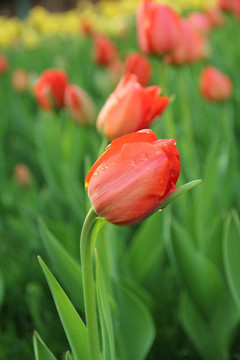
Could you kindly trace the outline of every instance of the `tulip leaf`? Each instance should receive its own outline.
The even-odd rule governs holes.
[[[213,314],[216,307],[222,300],[226,291],[224,281],[222,276],[215,264],[202,253],[193,246],[193,242],[183,227],[175,221],[174,224],[174,234],[176,235],[172,241],[173,248],[178,271],[183,282],[191,298],[197,307],[205,317],[211,317]]]
[[[39,334],[35,331],[33,337],[33,346],[34,350],[35,360],[57,360],[56,358],[43,341]]]
[[[68,350],[65,357],[65,360],[74,360],[70,352]]]
[[[184,193],[188,191],[197,185],[201,182],[200,178],[199,180],[194,180],[179,187],[175,189],[175,190],[165,197],[163,199],[156,209],[157,210],[163,209],[165,207],[178,197]]]
[[[145,359],[152,344],[155,336],[155,329],[152,317],[148,309],[142,300],[139,298],[134,289],[124,282],[117,282],[115,287],[117,296],[117,300],[119,313],[118,312],[119,317],[118,321],[119,325],[118,332],[116,336],[116,340],[119,341],[120,350],[122,354],[120,357],[126,360],[141,360]]]
[[[67,289],[73,300],[75,305],[80,307],[82,310],[84,307],[83,292],[82,277],[82,273],[80,265],[77,262],[65,249],[56,238],[49,230],[46,225],[41,218],[39,221],[39,228],[41,236],[44,246],[57,274],[61,280],[63,285]]]
[[[0,308],[3,302],[4,296],[4,281],[3,276],[1,270],[0,273]]]
[[[146,281],[148,282],[152,280],[154,281],[153,276],[154,271],[159,263],[162,252],[164,247],[164,243],[161,238],[161,233],[162,233],[164,217],[157,212],[140,224],[140,225],[137,231],[134,235],[131,241],[128,253],[128,262],[131,269],[138,282]]]
[[[104,360],[111,360],[115,359],[115,350],[114,337],[112,321],[111,313],[109,303],[108,296],[103,273],[100,262],[99,256],[96,251],[96,277],[97,297],[100,316],[100,320],[101,324],[103,341],[103,356]]]
[[[224,264],[226,271],[226,275],[230,290],[232,294],[234,300],[240,311],[240,275],[239,277],[240,271],[240,220],[238,215],[236,211],[234,210],[231,215],[229,215],[226,221],[225,227],[224,242],[223,246]]]
[[[53,297],[55,302],[56,307],[60,318],[71,348],[73,355],[76,360],[89,360],[87,331],[85,326],[83,322],[75,309],[65,293],[50,271],[46,265],[40,257],[38,257],[41,266],[47,281]]]

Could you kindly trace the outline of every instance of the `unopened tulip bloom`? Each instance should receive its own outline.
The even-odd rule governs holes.
[[[7,72],[9,65],[8,58],[2,53],[0,53],[0,74],[3,74]]]
[[[94,37],[94,39],[93,58],[96,63],[101,66],[107,65],[113,60],[117,57],[117,49],[115,45],[107,36],[98,34]]]
[[[209,66],[202,71],[200,78],[200,91],[203,97],[210,101],[216,102],[221,101],[227,100],[231,95],[232,93],[232,83],[229,77],[221,72],[217,69],[213,67]]]
[[[160,97],[161,92],[161,88],[157,86],[152,86],[145,88],[140,85],[135,74],[125,74],[114,91],[107,100],[99,114],[97,121],[97,129],[101,132],[109,139],[113,139],[129,133],[137,131],[149,127],[149,126],[157,116],[161,115],[169,103],[169,97]]]
[[[82,89],[76,85],[68,84],[65,90],[65,105],[69,110],[73,118],[78,124],[83,125],[89,125],[93,123],[96,117],[96,108],[94,103],[90,96]]]
[[[134,74],[138,77],[139,83],[143,86],[145,86],[149,84],[151,77],[152,71],[152,67],[150,62],[145,56],[141,54],[136,52],[129,53],[125,60],[124,69],[125,74],[130,73]]]
[[[207,15],[201,12],[193,12],[189,14],[188,17],[189,22],[193,25],[195,29],[199,31],[205,35],[209,34],[212,28],[211,23]]]
[[[25,187],[29,186],[31,182],[31,174],[29,168],[24,164],[20,163],[16,165],[14,171],[14,176],[16,181],[20,186]]]
[[[225,21],[224,18],[222,11],[217,7],[213,7],[215,8],[211,8],[207,9],[205,13],[209,20],[212,28],[215,27],[222,27]]]
[[[87,175],[85,185],[92,204],[93,208],[97,214],[109,222],[119,225],[127,225],[136,223],[142,220],[161,207],[162,200],[175,190],[175,186],[180,172],[180,160],[175,140],[157,140],[156,135],[149,129],[126,135],[114,140],[93,166]]]
[[[175,64],[180,65],[190,63],[207,57],[209,53],[208,46],[205,37],[198,32],[190,23],[188,19],[181,19],[181,24],[182,28],[181,35],[181,40],[175,50],[169,55],[164,58],[165,62],[169,64]]]
[[[149,54],[151,53],[159,55],[165,54],[174,50],[178,43],[180,39],[181,26],[180,23],[180,16],[176,12],[166,5],[160,4],[155,2],[151,0],[143,0],[140,4],[138,8],[137,15],[137,29],[138,41],[140,49],[144,52]]]
[[[28,74],[26,70],[22,68],[19,68],[15,69],[12,75],[11,81],[13,89],[17,91],[18,92],[25,92],[28,90],[29,86],[29,81]]]
[[[56,108],[62,108],[64,105],[64,95],[65,89],[68,83],[68,77],[64,70],[58,69],[49,69],[42,73],[34,87],[34,94],[40,107],[46,110],[50,110]]]

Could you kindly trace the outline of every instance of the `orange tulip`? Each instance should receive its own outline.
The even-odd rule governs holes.
[[[15,69],[12,75],[11,81],[13,89],[17,91],[18,92],[25,92],[28,90],[29,86],[29,81],[28,74],[26,70],[22,68],[19,68]]]
[[[117,49],[115,45],[107,36],[98,34],[94,37],[94,41],[93,56],[94,60],[97,64],[102,66],[107,65],[113,60],[116,58],[117,54]]]
[[[137,28],[138,40],[139,46],[142,51],[146,53],[152,53],[160,55],[170,52],[175,49],[180,40],[180,33],[181,29],[180,20],[180,16],[176,12],[166,5],[156,3],[151,0],[143,0],[140,4],[138,8],[137,15]]]
[[[226,100],[231,96],[232,92],[232,83],[229,77],[224,74],[214,67],[208,66],[202,72],[200,76],[200,91],[203,97],[208,100],[214,102],[222,101]]]
[[[155,134],[150,130],[145,130],[135,133],[129,134],[114,140],[93,166],[87,175],[85,184],[93,207],[96,213],[109,222],[119,225],[127,225],[136,223],[142,220],[161,207],[162,200],[175,190],[175,186],[180,172],[180,160],[178,151],[175,145],[176,143],[174,139],[166,140],[158,140]]]
[[[2,53],[0,53],[0,74],[3,74],[7,72],[9,65],[8,58]]]
[[[205,39],[190,23],[188,19],[182,19],[181,22],[182,29],[181,34],[181,41],[173,52],[169,55],[165,57],[165,62],[169,64],[176,64],[180,65],[193,62],[199,60],[208,56],[209,50]]]
[[[58,69],[51,69],[43,72],[34,87],[34,94],[40,107],[46,110],[50,110],[54,108],[62,108],[64,105],[64,94],[68,81],[68,77],[66,73],[62,70]]]
[[[143,86],[145,86],[149,84],[151,77],[152,71],[152,67],[150,62],[146,57],[141,54],[136,52],[132,52],[126,57],[124,66],[124,70],[125,74],[130,73],[134,74],[138,77],[139,83]]]
[[[14,176],[16,181],[20,186],[25,187],[30,185],[31,181],[31,174],[29,168],[24,164],[20,163],[16,165],[14,171]]]
[[[69,110],[73,118],[78,124],[83,125],[89,125],[93,123],[95,119],[96,115],[96,109],[92,99],[91,98],[84,90],[77,86],[70,84],[66,86],[64,98],[65,100],[65,105]]]
[[[169,103],[169,97],[160,97],[161,92],[161,88],[157,86],[152,86],[145,88],[140,85],[135,74],[125,74],[114,91],[107,100],[99,114],[97,121],[97,127],[100,132],[104,133],[107,138],[112,139],[116,138],[120,136],[146,128],[150,125],[157,116],[161,115]]]

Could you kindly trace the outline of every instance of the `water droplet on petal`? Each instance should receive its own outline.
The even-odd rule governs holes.
[[[106,150],[108,150],[110,148],[111,144],[109,144],[106,146]]]
[[[148,158],[146,153],[143,153],[140,155],[140,159],[143,161],[147,161]]]
[[[136,163],[134,159],[130,159],[130,163],[133,167],[134,165],[135,167]]]
[[[98,175],[97,171],[95,171],[94,174],[95,176]]]

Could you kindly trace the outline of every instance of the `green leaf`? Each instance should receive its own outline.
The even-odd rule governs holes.
[[[225,265],[227,281],[234,300],[240,311],[240,275],[239,277],[240,271],[240,220],[238,215],[236,211],[234,210],[231,215],[229,215],[226,221],[225,226],[223,247],[224,265]]]
[[[48,348],[39,335],[36,331],[35,331],[33,335],[33,344],[34,350],[35,360],[56,360],[56,358],[53,354]]]
[[[148,309],[143,302],[137,295],[133,288],[122,282],[118,282],[116,285],[117,302],[119,307],[119,317],[118,321],[119,325],[118,333],[115,338],[119,342],[119,346],[121,350],[121,357],[125,360],[141,360],[145,359],[153,342],[155,335],[155,329],[152,317]]]
[[[45,248],[53,265],[55,270],[61,281],[64,286],[68,291],[72,300],[77,307],[78,305],[80,309],[84,309],[83,285],[82,284],[82,273],[80,265],[77,262],[65,249],[59,242],[56,238],[48,229],[46,225],[41,218],[39,221],[39,228],[42,240]]]
[[[4,299],[4,281],[3,276],[1,270],[0,273],[0,308],[2,304]]]
[[[222,301],[226,290],[224,282],[220,272],[213,262],[212,262],[202,253],[194,248],[192,241],[187,232],[182,226],[175,221],[174,224],[175,235],[172,241],[176,263],[181,278],[191,298],[195,303],[198,309],[207,317],[211,317],[218,303]]]
[[[195,180],[185,184],[177,188],[162,200],[157,209],[162,209],[165,207],[178,197],[191,189],[200,183],[202,183],[201,182],[200,178],[199,180]]]
[[[73,358],[70,352],[68,350],[66,354],[65,360],[73,360]]]
[[[89,360],[88,347],[88,343],[86,327],[75,309],[65,293],[50,271],[46,265],[40,257],[38,257],[41,266],[53,296],[57,310],[67,337],[75,360]]]
[[[129,249],[127,256],[128,256],[128,260],[129,266],[134,275],[138,282],[154,280],[153,274],[156,269],[157,264],[160,262],[160,258],[164,247],[164,243],[161,237],[162,235],[164,216],[162,216],[157,212],[143,222],[140,226],[137,232],[134,233]]]
[[[103,356],[104,360],[115,360],[115,352],[114,335],[112,321],[111,313],[109,304],[107,291],[104,279],[104,277],[99,258],[96,251],[96,279],[97,295],[101,326],[102,330],[103,344]]]

